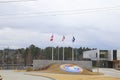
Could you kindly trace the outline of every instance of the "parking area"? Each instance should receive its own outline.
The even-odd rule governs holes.
[[[118,78],[120,78],[120,71],[118,70],[117,70],[110,68],[99,68],[99,72],[104,74],[106,76],[110,76]],[[95,72],[97,72],[97,68],[96,68],[92,70]]]
[[[0,73],[1,77],[2,75],[3,80],[52,80],[52,79],[44,77],[38,76],[25,75],[25,73],[23,72],[18,72],[20,73],[13,71],[15,70],[1,70]]]

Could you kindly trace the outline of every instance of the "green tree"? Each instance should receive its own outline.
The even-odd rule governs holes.
[[[46,47],[45,50],[45,55],[46,59],[51,60],[52,58],[52,47]]]

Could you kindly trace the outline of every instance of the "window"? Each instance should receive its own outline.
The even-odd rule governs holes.
[[[113,60],[117,60],[117,50],[113,50]]]
[[[108,51],[106,50],[100,50],[100,58],[108,58]]]
[[[97,52],[96,54],[96,59],[97,57]]]

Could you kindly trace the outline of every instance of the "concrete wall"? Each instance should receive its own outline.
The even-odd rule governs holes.
[[[53,60],[33,60],[33,69],[37,69],[42,68],[54,63],[65,64],[76,64],[81,67],[84,68],[85,68],[92,71],[92,61],[69,61],[71,60],[67,61],[67,60],[64,61],[60,60],[62,61],[55,60],[51,61]]]
[[[94,60],[97,60],[97,56],[99,56],[99,55],[98,51],[100,50],[91,50],[89,51],[84,51],[83,54],[83,58]]]
[[[108,57],[106,58],[100,58],[100,50],[91,50],[89,51],[84,51],[83,54],[83,58],[91,59],[93,62],[93,60],[97,60],[97,57],[98,56],[99,61],[100,60],[113,61],[113,50],[108,50]],[[117,60],[120,60],[120,50],[117,50]],[[97,56],[95,55],[97,54]]]
[[[120,50],[117,50],[117,60],[120,60]]]
[[[108,50],[108,61],[113,61],[113,50]]]

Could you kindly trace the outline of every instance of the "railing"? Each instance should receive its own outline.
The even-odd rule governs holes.
[[[3,65],[0,65],[0,68],[3,70],[15,70],[16,69],[21,70],[25,69],[25,66],[24,65],[20,65],[14,64],[15,65],[11,64],[7,64]]]

